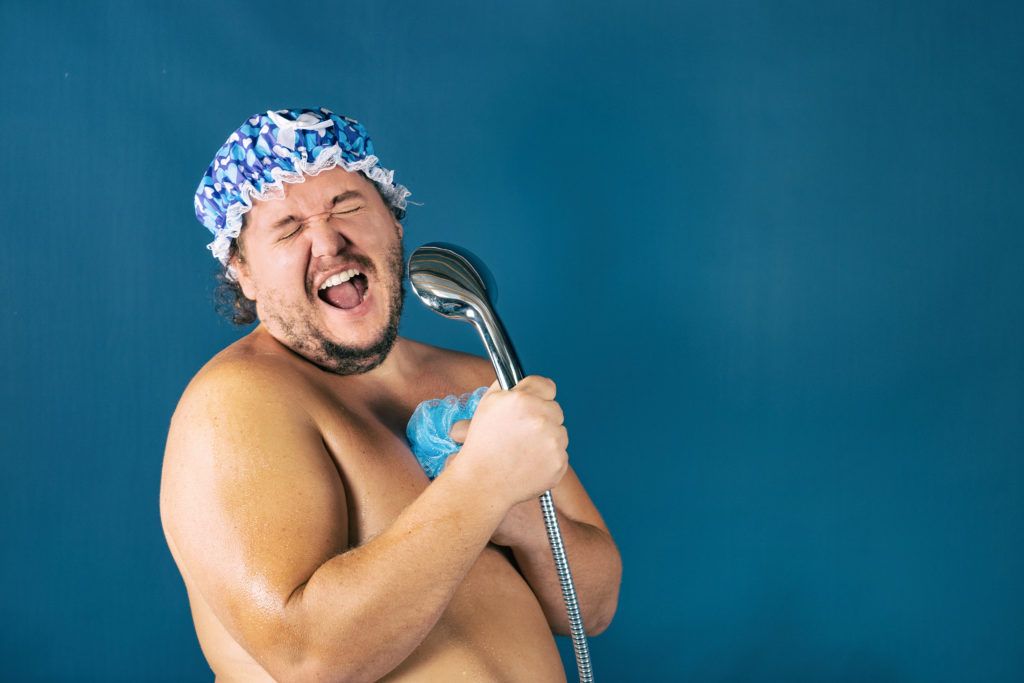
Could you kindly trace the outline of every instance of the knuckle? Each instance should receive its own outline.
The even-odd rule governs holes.
[[[551,378],[540,375],[529,375],[519,382],[519,386],[525,385],[528,387],[536,387],[547,392],[554,392],[556,389],[556,384]]]
[[[531,398],[529,394],[524,392],[518,391],[520,392],[512,392],[508,394],[508,401],[514,405],[519,406],[524,406],[529,404]]]

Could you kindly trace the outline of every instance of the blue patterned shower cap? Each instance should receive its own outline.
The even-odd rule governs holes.
[[[313,109],[285,109],[253,115],[238,128],[218,151],[198,186],[195,197],[195,210],[198,220],[214,234],[214,240],[208,246],[216,259],[226,266],[231,243],[240,233],[243,215],[251,209],[253,200],[284,198],[284,183],[298,183],[329,169],[341,167],[350,172],[359,171],[375,184],[392,208],[403,214],[407,204],[406,199],[411,193],[403,186],[393,182],[394,172],[378,165],[371,140],[365,128],[354,119],[337,115],[325,108]]]

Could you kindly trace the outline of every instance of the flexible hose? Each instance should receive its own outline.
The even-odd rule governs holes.
[[[574,584],[565,550],[550,489],[539,497],[545,525],[567,614],[580,683],[593,683],[593,676],[588,645],[580,613]],[[499,382],[503,389],[509,390],[525,377],[512,345],[492,310],[487,307],[485,319],[476,325],[496,371]]]
[[[555,509],[550,491],[547,491],[539,497],[547,532],[563,597],[566,607],[580,683],[593,683],[593,677],[588,646],[578,605],[574,584],[564,548]]]

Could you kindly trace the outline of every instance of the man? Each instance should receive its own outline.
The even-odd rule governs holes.
[[[500,389],[489,360],[398,337],[405,274],[402,223],[407,192],[378,162],[363,126],[324,109],[272,111],[252,117],[222,146],[196,193],[197,216],[217,237],[210,247],[224,266],[223,280],[236,294],[236,321],[255,313],[260,325],[211,359],[188,385],[171,420],[161,485],[161,514],[167,541],[185,582],[201,647],[218,681],[566,681],[552,633],[568,634],[567,620],[537,498],[551,488],[588,634],[604,631],[617,608],[621,560],[606,525],[567,462],[567,436],[552,380],[532,375],[508,392]],[[405,441],[406,424],[419,402],[490,385],[471,420],[456,423],[450,435],[463,447],[430,482]]]

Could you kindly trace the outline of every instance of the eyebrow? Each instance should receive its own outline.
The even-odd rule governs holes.
[[[349,190],[333,197],[329,204],[328,211],[337,205],[342,203],[350,199],[363,199],[363,195],[358,190]],[[277,230],[291,223],[297,222],[299,219],[292,215],[289,215],[273,223],[270,227],[271,230]]]

